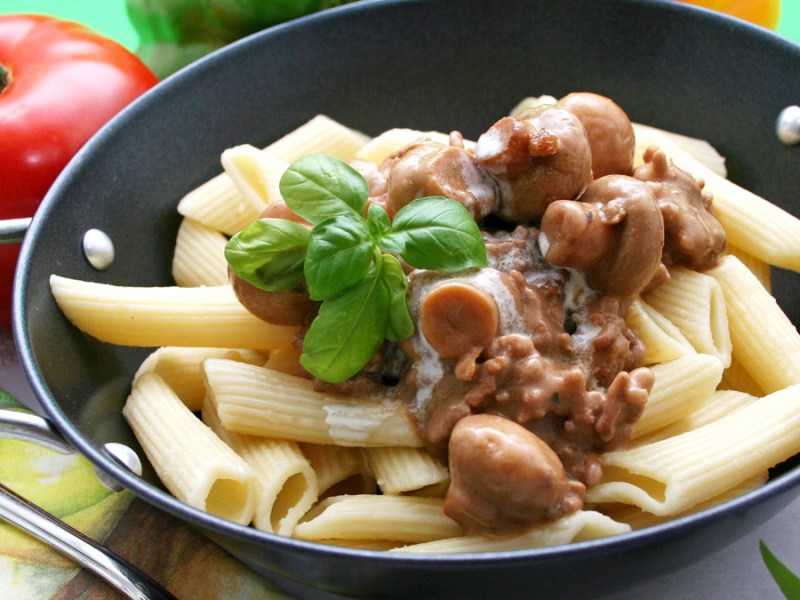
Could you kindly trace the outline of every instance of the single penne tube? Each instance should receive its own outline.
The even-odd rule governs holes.
[[[265,367],[285,373],[301,377],[310,378],[311,376],[301,364],[300,361],[301,351],[295,347],[288,347],[286,348],[281,348],[270,351],[266,362]]]
[[[442,144],[448,144],[448,135],[442,132],[430,131],[423,131],[406,128],[394,128],[385,131],[373,138],[356,152],[355,158],[370,161],[379,165],[396,151],[417,140],[426,138]]]
[[[413,553],[440,554],[486,552],[499,552],[553,546],[611,536],[629,532],[630,526],[598,512],[589,510],[581,510],[556,520],[537,525],[521,534],[501,537],[469,536],[455,537],[399,547],[389,551],[393,553]]]
[[[255,506],[255,482],[253,472],[246,462],[225,444],[185,406],[159,375],[150,372],[142,375],[133,387],[122,412],[149,460],[165,487],[180,500],[193,507],[241,524],[250,524]]]
[[[311,380],[268,369],[225,360],[209,359],[204,364],[208,392],[212,396],[222,423],[230,431],[305,442],[359,447],[376,446],[397,446],[420,447],[422,441],[407,410],[400,402],[381,398],[359,398],[315,391]]]
[[[253,473],[257,495],[252,522],[255,528],[281,535],[290,536],[301,517],[312,507],[318,496],[316,474],[297,443],[285,440],[278,440],[229,432],[222,426],[212,402],[205,401],[201,413],[203,422],[224,442],[249,465]]]
[[[713,393],[720,381],[723,369],[720,360],[713,356],[701,354],[683,356],[667,363],[662,363],[651,367],[655,376],[655,382],[649,396],[640,420],[634,425],[632,435],[634,439],[650,433],[681,419],[694,410]]]
[[[265,174],[277,172],[272,168],[280,163],[287,164],[305,155],[312,153],[330,154],[347,161],[355,158],[355,153],[371,138],[345,126],[324,115],[318,115],[261,150],[266,157],[258,160],[258,174],[254,179],[248,161],[254,157],[246,151],[238,153],[242,163],[237,164],[237,151],[225,158],[224,163],[233,175],[226,170],[189,191],[178,203],[178,213],[229,235],[235,234],[257,218],[267,201],[250,185],[260,177],[265,183],[258,188],[273,199],[279,194],[276,181],[273,176],[264,179]]]
[[[263,151],[271,157],[290,163],[306,155],[314,153],[331,155],[345,161],[349,161],[355,158],[356,154],[371,138],[367,135],[346,126],[325,115],[317,115],[310,120],[264,148]]]
[[[625,317],[626,324],[635,332],[645,346],[645,364],[649,365],[671,361],[686,355],[698,353],[693,346],[673,323],[640,298],[636,298],[628,307]]]
[[[735,354],[732,357],[731,365],[725,369],[719,387],[720,389],[740,391],[758,397],[766,394],[760,386],[740,363]]]
[[[757,277],[767,291],[771,292],[772,284],[771,279],[772,273],[772,269],[771,265],[728,243],[726,251],[729,254],[735,256]]]
[[[721,177],[727,177],[727,169],[725,157],[720,154],[715,147],[706,140],[693,137],[661,129],[657,129],[658,132],[669,139],[703,165]],[[638,148],[635,156],[640,157],[646,149],[637,144]],[[643,128],[645,126],[638,124],[634,124],[635,130]],[[651,126],[650,129],[656,129]]]
[[[721,284],[726,304],[734,356],[765,392],[769,393],[800,382],[800,335],[795,327],[757,277],[736,257],[729,255],[722,258],[718,266],[707,272]]]
[[[736,390],[721,390],[717,389],[708,398],[693,411],[689,413],[684,417],[670,424],[647,435],[635,439],[635,445],[643,445],[678,435],[701,427],[756,401],[757,396]]]
[[[699,353],[715,356],[722,362],[723,368],[730,365],[732,348],[724,296],[719,282],[711,276],[681,267],[675,267],[670,270],[670,278],[648,293],[645,298],[647,303],[676,326]]]
[[[443,499],[410,496],[361,494],[330,497],[317,504],[295,528],[294,537],[306,540],[338,539],[369,540],[385,540],[409,543],[416,543],[462,535],[461,527],[443,513]]]
[[[697,160],[668,137],[651,127],[636,124],[635,129],[637,144],[643,147],[658,146],[678,168],[688,172],[705,183],[705,190],[713,194],[713,213],[723,226],[729,243],[770,264],[792,270],[800,270],[800,220],[778,206],[722,177]]]
[[[602,458],[604,473],[602,482],[587,490],[586,503],[623,503],[637,506],[643,510],[659,516],[679,514],[732,488],[800,452],[800,384],[775,392],[706,425],[678,436],[630,449],[605,453]]]
[[[555,105],[558,100],[556,97],[549,95],[542,95],[538,96],[529,96],[522,99],[518,103],[509,113],[510,116],[517,117],[526,111],[534,109],[544,105]]]
[[[178,213],[184,217],[192,219],[212,229],[231,235],[239,231],[250,222],[251,211],[248,203],[243,197],[227,173],[222,172],[189,191],[178,203],[177,208]]]
[[[158,287],[140,287],[118,286],[77,280],[54,275],[50,279],[51,291],[59,307],[67,318],[78,328],[101,341],[121,345],[145,347],[172,346],[189,346],[260,349],[286,348],[292,345],[298,328],[269,324],[254,316],[241,305],[229,285],[209,287],[185,288],[176,286]]]
[[[446,466],[432,456],[422,448],[407,448],[401,447],[381,448],[367,448],[363,450],[368,464],[375,476],[378,485],[384,494],[400,494],[415,491],[449,481],[449,474]]]
[[[405,545],[401,542],[386,540],[339,540],[334,539],[330,540],[314,540],[315,543],[340,547],[381,552],[387,551]]]
[[[258,162],[262,154],[260,150],[252,146],[245,144],[226,149],[221,156],[221,163],[225,172],[238,192],[235,197],[237,202],[229,202],[226,206],[225,221],[215,225],[227,235],[232,235],[243,229],[258,218],[264,210],[271,199],[268,195],[267,182],[263,181],[259,173]]]
[[[242,196],[248,203],[251,208],[248,223],[258,218],[268,204],[280,198],[279,181],[288,164],[249,144],[244,144],[226,149],[221,156],[221,163]]]
[[[266,353],[248,349],[163,347],[154,351],[143,361],[134,378],[134,382],[145,372],[154,372],[162,378],[191,411],[200,411],[205,395],[205,382],[202,362],[208,358],[223,358],[262,366],[266,360]]]
[[[224,253],[228,238],[217,230],[208,227],[190,218],[184,218],[178,230],[172,264],[172,275],[177,285],[183,287],[215,286],[227,284],[229,280],[228,275],[228,266]]]
[[[332,445],[324,445],[304,443],[300,446],[316,474],[320,496],[331,495],[374,493],[378,490],[374,476],[368,466],[360,448]]]
[[[678,515],[664,516],[657,516],[630,505],[616,505],[610,508],[606,507],[599,508],[603,513],[608,515],[615,520],[630,525],[633,530],[638,530],[701,511],[718,505],[741,496],[763,486],[768,481],[768,472],[765,471],[708,500],[701,503]]]

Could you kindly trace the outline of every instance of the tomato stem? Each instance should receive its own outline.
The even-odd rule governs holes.
[[[2,93],[7,86],[11,83],[11,75],[10,71],[5,68],[1,63],[0,66],[0,93]]]

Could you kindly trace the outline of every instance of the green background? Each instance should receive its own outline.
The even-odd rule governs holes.
[[[23,12],[46,14],[80,22],[116,40],[133,51],[138,44],[138,36],[128,20],[125,8],[125,0],[107,0],[95,1],[77,0],[73,1],[35,0],[0,0],[0,14]],[[779,33],[800,43],[800,0],[783,0],[782,5],[781,18],[778,29]]]

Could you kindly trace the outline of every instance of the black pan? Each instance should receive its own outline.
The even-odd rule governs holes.
[[[105,442],[123,442],[138,448],[120,413],[133,373],[149,350],[112,347],[81,334],[62,317],[48,290],[49,274],[127,285],[171,285],[170,258],[179,219],[174,205],[185,192],[220,171],[219,156],[226,147],[244,143],[263,146],[320,112],[372,135],[393,126],[443,130],[458,129],[473,138],[527,95],[589,90],[613,97],[635,120],[710,140],[727,158],[731,178],[793,212],[800,213],[800,149],[783,146],[773,132],[779,111],[800,101],[800,47],[759,28],[678,3],[652,0],[412,0],[358,3],[281,26],[236,43],[178,73],[133,104],[88,143],[53,186],[25,238],[15,290],[14,331],[23,366],[46,413],[63,435],[92,461],[146,501],[192,524],[253,568],[336,593],[366,597],[596,597],[698,560],[766,521],[800,492],[800,468],[784,464],[766,487],[714,509],[653,528],[618,537],[553,548],[496,554],[437,557],[402,557],[327,547],[281,538],[229,523],[185,506],[167,494],[150,470],[142,480],[121,468],[100,450]],[[82,256],[81,238],[89,227],[104,230],[116,244],[116,260],[108,271],[95,271]],[[798,277],[778,272],[774,286],[778,300],[795,323],[800,322]]]

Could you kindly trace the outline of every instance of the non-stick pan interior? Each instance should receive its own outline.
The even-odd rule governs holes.
[[[391,127],[462,131],[468,137],[475,137],[526,96],[589,90],[613,97],[634,120],[709,140],[727,157],[730,178],[793,212],[800,213],[800,149],[782,146],[773,132],[779,110],[800,100],[800,48],[756,27],[673,2],[620,0],[497,0],[360,2],[276,28],[235,44],[181,71],[128,108],[84,148],[51,190],[25,240],[15,295],[15,333],[24,365],[45,410],[74,445],[148,500],[197,524],[226,546],[255,564],[340,591],[373,593],[390,580],[392,592],[411,593],[419,584],[412,575],[425,563],[432,589],[468,589],[487,574],[477,567],[471,576],[461,560],[440,563],[394,560],[338,550],[318,550],[225,524],[187,509],[161,492],[152,472],[144,483],[118,469],[99,449],[103,442],[118,441],[138,447],[119,413],[135,369],[149,350],[112,347],[89,338],[66,322],[49,294],[49,274],[124,285],[170,285],[171,252],[179,219],[174,206],[183,194],[221,170],[219,156],[226,147],[246,143],[263,146],[321,112],[372,135]],[[544,551],[474,562],[513,574],[508,587],[534,576],[536,560],[550,571],[555,585],[572,585],[566,571],[581,564],[566,553]],[[82,255],[81,238],[89,227],[104,230],[116,244],[116,260],[108,271],[95,271]],[[614,567],[609,543],[584,546],[581,560],[598,559],[608,571],[587,590],[624,586],[625,569]],[[702,526],[696,521],[649,536],[632,536],[628,550],[646,547],[640,556],[651,556],[654,542],[726,522],[717,512]],[[794,322],[800,322],[797,276],[777,273],[775,295]],[[782,504],[776,490],[747,501],[742,532]],[[717,526],[693,552],[709,551],[730,541],[733,532],[720,533]],[[374,561],[372,574],[344,566],[351,557]],[[683,559],[675,556],[650,569],[674,568]],[[756,502],[770,511],[754,510]]]

